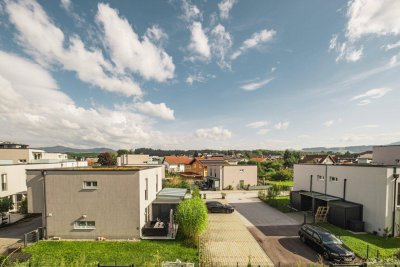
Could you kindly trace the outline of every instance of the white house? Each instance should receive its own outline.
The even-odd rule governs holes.
[[[0,160],[11,160],[13,164],[39,163],[51,163],[68,160],[67,154],[59,153],[53,153],[45,152],[44,150],[32,149],[25,145],[20,145],[12,144],[6,145],[2,144],[4,145],[0,145]]]
[[[60,162],[56,163],[38,164],[0,164],[0,177],[1,183],[0,198],[5,197],[11,197],[13,201],[14,205],[13,211],[17,210],[21,201],[26,195],[27,190],[26,179],[26,169],[39,169],[62,168],[83,167],[87,166],[87,162],[74,162],[76,161]]]
[[[185,165],[190,165],[193,160],[194,159],[186,156],[166,156],[163,161],[163,163],[165,166],[166,171],[171,172],[185,172]]]
[[[351,213],[348,218],[364,221],[364,227],[366,231],[380,234],[384,234],[385,228],[390,230],[393,235],[400,235],[398,226],[400,223],[400,189],[398,175],[400,172],[400,166],[388,165],[371,165],[345,164],[341,165],[319,164],[296,164],[294,167],[294,191],[291,196],[291,204],[299,209],[306,210],[312,208],[310,203],[314,203],[315,207],[320,205],[324,206],[341,202],[343,206],[358,205],[361,210],[357,219]],[[346,220],[345,224],[350,223]]]
[[[250,185],[251,186],[257,185],[257,166],[239,165],[219,164],[221,165],[209,165],[207,169],[207,180],[209,184],[210,188],[216,189],[218,190],[227,189],[230,187],[233,189],[241,189]]]

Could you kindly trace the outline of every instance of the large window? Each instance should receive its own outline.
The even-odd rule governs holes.
[[[329,177],[331,182],[337,182],[338,180],[338,178],[336,177],[331,176]]]
[[[2,191],[6,191],[8,190],[7,179],[7,174],[1,174],[1,187]]]
[[[75,221],[74,225],[74,229],[96,229],[95,225],[95,221]]]
[[[84,181],[84,183],[83,188],[86,189],[97,189],[97,181]]]

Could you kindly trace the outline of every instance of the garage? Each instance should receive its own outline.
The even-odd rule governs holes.
[[[328,222],[344,229],[348,229],[353,231],[360,232],[364,231],[363,212],[363,206],[360,204],[344,201],[334,201],[336,202],[331,202],[327,205],[330,207],[328,215]]]

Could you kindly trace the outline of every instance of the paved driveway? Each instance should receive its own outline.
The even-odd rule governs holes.
[[[24,219],[12,225],[1,228],[0,229],[0,253],[2,253],[8,246],[13,244],[17,242],[22,239],[23,239],[24,234],[34,230],[41,226],[42,222],[42,220],[41,216],[37,217],[32,217]]]
[[[301,242],[297,234],[300,224],[297,220],[277,210],[262,202],[255,196],[248,195],[243,197],[232,197],[227,200],[243,217],[245,224],[253,235],[276,266],[297,266],[302,265],[304,266],[319,262],[319,257],[317,253],[309,247]]]

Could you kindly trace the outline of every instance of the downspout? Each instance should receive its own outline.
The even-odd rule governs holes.
[[[345,202],[346,198],[346,191],[347,183],[347,179],[344,179],[343,194],[343,199]]]
[[[394,181],[394,188],[393,205],[392,223],[392,237],[396,236],[395,235],[395,225],[396,207],[397,187],[397,179],[399,178],[399,174],[397,174],[397,169],[395,166],[393,169],[393,176],[395,180]]]
[[[327,187],[328,173],[328,166],[326,163],[325,168],[326,166],[325,171],[325,196],[327,193]]]
[[[44,230],[45,234],[44,235],[46,238],[47,240],[47,211],[46,194],[46,178],[47,172],[46,170],[42,170],[41,173],[42,173],[43,181],[43,194],[44,210],[43,208],[44,215],[41,216],[44,216]]]

